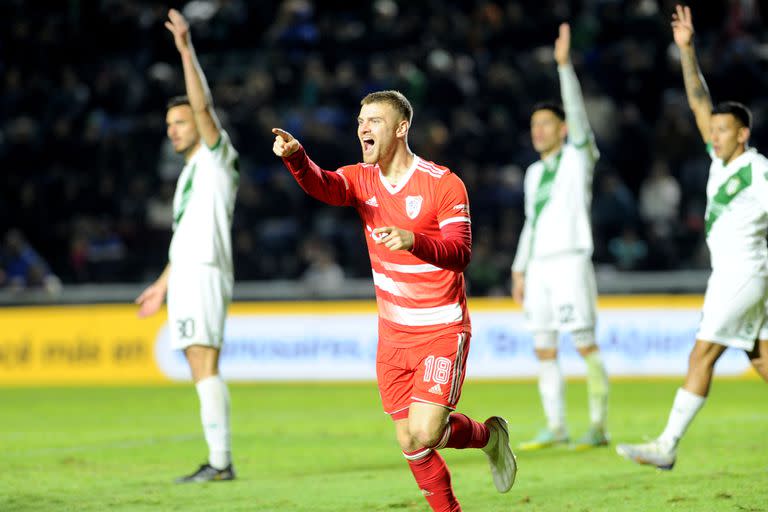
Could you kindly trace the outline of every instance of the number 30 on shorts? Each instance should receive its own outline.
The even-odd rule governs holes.
[[[188,339],[193,337],[195,333],[195,326],[193,318],[186,318],[184,319],[177,320],[177,327],[180,339]]]
[[[449,382],[452,365],[452,361],[445,357],[436,357],[433,355],[429,355],[424,361],[424,367],[425,367],[423,380],[426,382],[432,381],[438,384],[446,384]]]

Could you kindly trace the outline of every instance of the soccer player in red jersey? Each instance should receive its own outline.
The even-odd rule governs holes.
[[[407,138],[412,119],[412,107],[404,95],[396,91],[378,91],[363,98],[358,119],[358,133],[364,163],[344,166],[334,172],[321,169],[311,160],[298,140],[283,130],[275,128],[274,153],[281,158],[295,179],[308,194],[330,205],[355,207],[361,219],[369,252],[379,314],[379,336],[377,356],[377,378],[384,409],[394,420],[398,440],[419,487],[434,511],[461,511],[452,488],[450,474],[438,448],[481,448],[488,456],[496,490],[506,493],[514,483],[517,462],[509,446],[507,422],[496,415],[481,423],[454,411],[461,393],[471,335],[463,272],[471,258],[470,213],[467,192],[461,180],[447,168],[419,158],[409,148]]]

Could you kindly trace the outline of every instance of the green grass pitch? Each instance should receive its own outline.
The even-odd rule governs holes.
[[[0,388],[0,443],[3,459],[0,480],[0,511],[286,511],[297,512],[428,511],[397,446],[391,421],[382,413],[374,383],[329,384],[231,384],[234,452],[238,481],[180,486],[172,483],[173,478],[192,470],[205,459],[206,451],[199,424],[196,395],[191,385],[144,388]],[[676,469],[667,473],[629,463],[616,455],[613,447],[578,453],[563,449],[518,454],[519,470],[517,483],[508,494],[499,495],[493,487],[484,455],[476,450],[442,450],[452,472],[455,489],[465,511],[741,511],[768,511],[768,386],[761,381],[720,379],[680,447]],[[612,387],[610,429],[614,441],[638,441],[661,432],[679,380],[617,381]],[[460,410],[481,421],[496,413],[509,419],[513,444],[529,437],[541,426],[542,419],[535,382],[466,381]],[[588,424],[584,382],[568,383],[568,408],[572,434],[579,435]]]

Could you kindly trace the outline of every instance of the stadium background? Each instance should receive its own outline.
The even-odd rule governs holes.
[[[184,4],[170,1],[192,20],[194,40],[213,92],[216,108],[240,152],[242,175],[233,232],[236,280],[304,279],[319,291],[338,288],[340,276],[369,279],[370,271],[354,210],[326,207],[303,194],[271,152],[271,127],[281,125],[301,139],[315,160],[329,169],[360,159],[354,126],[360,98],[374,89],[402,89],[416,107],[410,144],[417,154],[451,167],[467,183],[473,211],[474,252],[467,274],[472,296],[508,294],[509,269],[522,223],[522,184],[524,168],[536,159],[528,135],[530,107],[539,100],[560,97],[551,49],[560,20],[573,24],[573,57],[602,155],[595,173],[593,212],[596,263],[601,271],[707,269],[703,224],[708,161],[688,108],[669,23],[672,1],[574,1],[348,2],[202,0]],[[148,282],[164,268],[170,234],[172,192],[182,165],[165,140],[164,108],[167,98],[183,91],[181,67],[169,35],[162,25],[168,3],[124,0],[33,2],[8,0],[0,3],[0,43],[3,49],[0,112],[0,157],[4,183],[0,197],[0,232],[4,237],[5,288],[33,286],[49,271],[66,284]],[[768,86],[766,35],[757,1],[693,1],[699,57],[714,100],[733,99],[749,104],[757,119],[751,142],[761,150],[767,140]],[[22,251],[26,239],[45,264]]]

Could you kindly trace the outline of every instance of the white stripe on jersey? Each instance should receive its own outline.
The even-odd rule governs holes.
[[[346,177],[343,173],[343,169],[337,169],[339,170],[335,171],[339,176],[341,176],[344,182],[346,191],[347,190],[349,190],[349,183]]]
[[[426,168],[419,167],[418,170],[422,172],[428,173],[431,176],[438,179],[443,177],[443,174],[440,174],[436,172]]]
[[[392,271],[402,273],[413,274],[439,271],[444,270],[439,267],[429,264],[425,264],[407,265],[390,263],[385,261],[380,261],[381,265],[386,269]]]
[[[374,284],[376,287],[391,294],[400,297],[404,297],[405,295],[401,291],[395,281],[389,277],[383,274],[379,273],[375,271],[372,271]]]
[[[441,178],[446,172],[446,170],[437,168],[434,164],[421,160],[419,168],[422,172],[427,172],[433,176],[437,178]]]
[[[444,225],[452,223],[461,222],[466,222],[471,223],[471,220],[467,217],[453,217],[445,219],[439,223],[439,228],[442,228]]]
[[[380,298],[378,299],[379,311],[379,315],[385,319],[402,325],[413,326],[429,326],[459,322],[463,319],[462,309],[460,303],[455,303],[444,306],[440,306],[427,308],[409,308],[400,306]]]

